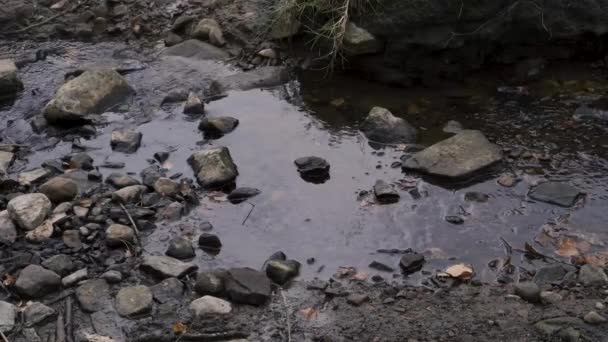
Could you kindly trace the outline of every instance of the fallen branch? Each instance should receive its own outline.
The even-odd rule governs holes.
[[[123,211],[127,216],[129,220],[133,226],[134,231],[139,242],[139,231],[137,226],[134,220],[126,208],[122,203],[119,203],[120,206]]]
[[[2,331],[1,329],[0,332],[0,337],[2,337],[3,341],[4,342],[9,342],[9,341]]]
[[[286,318],[286,322],[287,328],[286,326],[288,340],[286,341],[290,342],[292,341],[291,336],[291,332],[292,328],[291,325],[289,307],[288,307],[286,298],[282,289],[280,288],[279,287],[279,291],[281,295],[285,309]]]
[[[256,206],[252,203],[248,202],[245,202],[251,205],[251,208],[247,215],[244,219],[242,223],[242,225],[245,225],[246,222],[252,213],[255,207]]]
[[[22,33],[34,28],[42,26],[68,13],[74,11],[83,5],[87,1],[84,1],[77,4],[73,7],[65,10],[59,13],[40,22],[15,31],[11,31],[1,34],[5,36],[12,35]]]
[[[245,339],[250,335],[241,331],[226,331],[228,332],[212,333],[190,334],[184,334],[180,335],[180,341],[191,342],[209,342],[229,340],[238,339]],[[134,339],[133,342],[174,342],[176,337],[171,334],[145,334],[147,335],[140,336]]]

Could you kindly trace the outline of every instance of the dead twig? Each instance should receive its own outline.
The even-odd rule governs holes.
[[[57,317],[56,330],[56,337],[55,342],[66,342],[66,339],[63,314],[59,313]]]
[[[130,214],[125,206],[121,203],[119,203],[120,206],[123,211],[127,216],[129,220],[133,226],[134,231],[138,240],[139,240],[139,231],[137,226],[134,220]]]
[[[67,342],[72,342],[74,341],[73,336],[73,314],[72,301],[71,297],[67,297],[66,302],[66,307],[65,309],[66,313],[65,328],[66,334],[66,338]]]
[[[9,341],[2,331],[1,329],[0,331],[0,337],[2,337],[3,342],[9,342]]]
[[[255,207],[255,205],[254,204],[249,202],[244,202],[250,204],[251,206],[251,208],[247,215],[244,219],[242,223],[242,225],[245,225],[246,222],[252,213]]]

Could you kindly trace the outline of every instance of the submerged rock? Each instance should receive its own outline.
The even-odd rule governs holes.
[[[401,259],[399,264],[404,274],[409,274],[414,273],[418,271],[423,267],[425,260],[424,256],[422,254],[414,253],[408,253],[403,255]]]
[[[151,290],[147,286],[139,285],[121,289],[116,296],[116,311],[122,316],[127,317],[149,313],[152,309],[153,301],[153,296]]]
[[[226,293],[234,303],[257,305],[262,305],[270,298],[271,290],[271,282],[264,273],[248,268],[234,268],[229,270],[226,283]]]
[[[88,115],[95,114],[99,114],[122,101],[131,94],[133,90],[122,76],[113,70],[90,70],[83,73],[79,76],[65,83],[57,92],[55,98],[48,103],[43,111],[45,117],[49,123],[62,123],[87,120]]]
[[[204,105],[201,99],[194,92],[190,92],[187,98],[187,100],[184,106],[183,113],[186,114],[195,115],[199,115],[204,114]]]
[[[264,67],[259,67],[253,70],[226,77],[216,81],[211,86],[220,92],[228,90],[247,90],[259,88],[275,87],[287,83],[289,80],[289,72],[285,67],[277,66],[268,66]]]
[[[174,258],[163,256],[145,256],[140,266],[142,270],[160,278],[171,278],[169,277],[179,278],[197,270],[198,266],[192,263],[188,263],[180,261]]]
[[[392,143],[396,144],[403,143],[415,143],[417,135],[417,130],[402,118],[395,117],[391,112],[384,108],[380,107],[373,107],[366,118],[361,125],[361,130],[370,141],[389,144]]]
[[[399,193],[394,189],[392,185],[389,184],[382,180],[377,180],[373,188],[375,196],[378,202],[382,204],[387,204],[396,203],[399,201],[400,197]]]
[[[502,159],[501,150],[497,145],[490,143],[480,131],[472,130],[465,130],[450,138],[435,144],[421,151],[416,153],[404,162],[403,168],[409,170],[414,170],[436,176],[451,178],[464,178],[497,162]]]
[[[581,194],[580,190],[564,182],[551,182],[542,183],[530,189],[528,196],[533,199],[540,201],[558,205],[564,207],[569,207],[573,205]]]
[[[170,241],[168,248],[166,252],[166,255],[179,259],[190,259],[196,256],[191,240],[181,237],[176,237]]]
[[[117,189],[121,189],[130,186],[136,185],[140,185],[140,182],[134,178],[130,176],[124,174],[116,173],[112,173],[106,178],[105,182],[110,185]]]
[[[15,64],[12,60],[4,59],[0,59],[0,100],[6,99],[10,99],[14,98],[17,93],[23,89],[23,85],[17,74],[17,68]]]
[[[322,183],[330,178],[329,172],[330,168],[330,164],[325,160],[319,157],[312,156],[308,157],[297,158],[294,162],[298,169],[298,171],[303,179],[310,182],[317,183]]]
[[[136,240],[135,232],[131,227],[119,224],[112,224],[107,228],[106,233],[106,244],[111,247],[118,247],[125,246],[129,244],[133,244]]]
[[[210,315],[225,315],[230,313],[232,309],[230,302],[211,296],[207,295],[191,302],[189,308],[193,315],[197,318],[201,318]]]
[[[290,280],[298,276],[301,264],[294,260],[269,260],[266,264],[266,275],[274,282],[280,285],[284,285],[286,283]]]
[[[74,199],[78,195],[79,191],[78,186],[75,182],[70,179],[62,177],[55,177],[46,182],[40,186],[39,190],[42,194],[46,195],[51,202],[56,203],[68,202]]]
[[[40,298],[59,289],[61,285],[61,277],[54,272],[45,269],[37,265],[29,265],[22,270],[19,275],[15,284],[15,289],[22,295],[31,298]]]
[[[44,194],[38,193],[32,193],[19,196],[14,198],[8,203],[7,208],[11,218],[18,224],[18,226],[25,230],[33,230],[42,224],[50,212],[52,206],[51,202]]]
[[[132,129],[119,129],[113,131],[111,135],[111,144],[112,150],[121,152],[126,153],[132,153],[136,152],[139,148],[141,144],[142,136],[143,136],[141,132],[137,132]]]
[[[252,197],[254,197],[260,194],[261,192],[259,189],[247,187],[243,187],[233,190],[227,197],[227,198],[231,203],[236,204],[243,202]]]
[[[380,52],[384,45],[378,40],[368,31],[358,26],[354,23],[349,21],[346,25],[343,41],[344,46],[343,47],[346,53],[350,55],[357,55],[372,54]]]
[[[188,160],[197,177],[199,184],[205,188],[220,187],[232,183],[236,178],[238,174],[237,168],[233,161],[228,148],[221,146],[204,149],[196,152],[188,159]]]
[[[199,124],[198,128],[205,133],[205,137],[214,138],[218,138],[233,131],[239,124],[239,120],[235,118],[231,117],[216,117],[212,118],[203,118]]]
[[[194,39],[190,39],[170,47],[164,51],[164,55],[169,56],[176,56],[190,58],[200,60],[224,60],[229,58],[229,54],[224,50],[205,42]]]

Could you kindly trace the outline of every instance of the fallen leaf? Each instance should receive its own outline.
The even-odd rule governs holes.
[[[364,281],[368,279],[369,275],[367,272],[356,272],[352,277],[352,279],[358,280],[360,281]]]
[[[52,9],[60,9],[64,7],[67,4],[68,0],[61,0],[57,2],[50,7]]]
[[[187,329],[187,326],[179,321],[172,326],[172,330],[175,335],[180,335],[184,333]]]
[[[338,278],[341,279],[353,277],[357,272],[357,271],[354,267],[350,267],[340,266],[337,271],[335,275],[337,279]]]
[[[472,266],[465,264],[458,264],[448,267],[445,271],[445,273],[449,275],[449,276],[453,278],[457,278],[461,280],[469,280],[473,277],[474,273]]]
[[[299,310],[299,312],[305,319],[310,320],[316,319],[318,315],[318,310],[312,307],[308,307],[310,308],[306,308]]]
[[[7,274],[4,276],[3,283],[4,285],[8,287],[13,286],[16,282],[17,278],[9,274]]]

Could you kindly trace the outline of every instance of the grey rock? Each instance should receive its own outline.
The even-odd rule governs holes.
[[[50,219],[45,221],[39,226],[33,230],[26,232],[26,240],[33,243],[41,243],[49,240],[53,234],[54,230],[53,220]],[[65,218],[65,214],[60,214],[63,215]]]
[[[0,151],[0,176],[8,175],[8,171],[13,162],[15,157],[14,153],[9,152],[5,151]]]
[[[112,194],[112,200],[123,203],[133,203],[139,201],[144,193],[148,190],[146,186],[142,185],[131,185],[133,186],[128,186],[120,189],[116,191]]]
[[[110,185],[117,189],[121,189],[129,186],[140,185],[140,182],[132,177],[129,176],[124,174],[116,173],[112,173],[106,178],[105,182]]]
[[[224,292],[225,288],[225,280],[226,274],[221,272],[201,272],[198,273],[195,285],[195,290],[198,294],[203,295],[213,295],[215,296],[220,295]]]
[[[31,298],[40,298],[59,289],[61,285],[61,277],[53,271],[47,270],[37,265],[29,265],[21,271],[15,285],[16,290],[22,295]]]
[[[226,77],[218,80],[210,86],[220,93],[229,90],[249,90],[259,88],[266,88],[278,86],[284,84],[289,81],[289,72],[285,67],[275,66],[268,66],[264,67],[259,67],[253,70]]]
[[[330,165],[325,159],[318,157],[312,156],[298,158],[294,162],[300,175],[304,180],[315,183],[321,183],[329,179],[329,175]]]
[[[57,92],[55,98],[48,103],[43,111],[45,117],[49,123],[58,123],[79,121],[86,120],[88,115],[101,113],[111,107],[119,103],[134,92],[124,78],[114,70],[89,70],[64,84]]]
[[[113,150],[125,153],[133,153],[137,151],[141,145],[141,141],[143,136],[141,132],[137,132],[132,129],[118,129],[111,132],[111,146]]]
[[[69,287],[74,285],[88,278],[88,272],[87,268],[83,268],[67,276],[62,279],[62,283],[64,287]]]
[[[602,286],[608,284],[608,276],[602,268],[586,264],[581,267],[579,271],[579,282],[586,286]]]
[[[389,184],[382,180],[377,180],[373,188],[376,199],[379,203],[383,204],[387,204],[396,203],[399,201],[400,197],[399,193],[395,190],[393,186]]]
[[[550,337],[557,337],[555,336],[563,337],[567,336],[572,335],[569,330],[571,328],[576,328],[581,327],[585,324],[581,319],[574,317],[557,317],[544,320],[538,322],[534,325],[537,331],[539,331],[542,335]]]
[[[196,115],[200,115],[204,114],[204,105],[201,99],[194,92],[190,92],[188,96],[187,100],[184,106],[183,113],[185,114]]]
[[[160,168],[156,165],[152,165],[140,171],[140,176],[142,179],[142,183],[147,186],[153,189],[155,181],[159,179],[159,178],[163,176],[160,172]]]
[[[534,303],[539,303],[541,298],[540,299],[541,289],[537,284],[533,282],[523,282],[515,285],[514,290],[514,294],[529,302]]]
[[[18,226],[25,230],[32,230],[41,225],[51,211],[51,202],[44,194],[38,193],[32,193],[18,196],[14,198],[8,203],[7,208],[11,218],[16,222]]]
[[[169,159],[170,155],[170,153],[168,152],[155,152],[153,156],[155,160],[162,164],[163,163]]]
[[[25,185],[33,185],[38,184],[42,182],[52,175],[52,173],[49,169],[41,167],[42,168],[37,168],[32,170],[26,171],[19,173],[18,180],[20,184]],[[0,168],[1,170],[1,165]]]
[[[221,241],[217,235],[203,232],[204,233],[201,233],[198,239],[198,245],[203,249],[219,249],[223,246],[222,245]]]
[[[13,330],[15,325],[16,311],[16,307],[12,304],[4,301],[0,301],[0,329],[3,333],[7,333]]]
[[[271,290],[271,283],[264,273],[248,268],[233,268],[228,270],[228,273],[226,283],[226,293],[233,302],[238,303],[256,305],[262,305],[270,298]]]
[[[425,259],[422,254],[414,253],[407,253],[402,256],[399,264],[401,269],[405,274],[409,274],[414,273],[420,270],[425,263]]]
[[[155,183],[154,184],[154,190],[158,193],[165,196],[172,197],[173,197],[178,194],[179,190],[179,186],[178,183],[177,183],[172,180],[168,178],[160,177],[162,178],[157,179]]]
[[[574,267],[569,267],[558,264],[543,267],[537,270],[536,274],[534,276],[533,281],[539,285],[552,284],[560,284],[568,272],[577,269]]]
[[[25,337],[26,341],[31,342],[42,342],[42,340],[39,336],[35,328],[24,328],[22,332],[23,336]]]
[[[369,296],[366,294],[351,294],[347,296],[347,303],[348,303],[354,306],[359,306],[368,301],[369,301]]]
[[[530,189],[528,196],[533,199],[540,201],[558,205],[564,207],[569,207],[575,204],[576,201],[582,193],[576,188],[564,182],[551,182],[542,183]]]
[[[501,151],[499,147],[489,142],[481,132],[473,130],[465,130],[460,133],[450,138],[435,144],[415,154],[404,162],[404,169],[414,170],[436,176],[451,178],[464,178],[497,162],[502,159]]]
[[[103,311],[99,311],[91,313],[90,317],[94,331],[99,335],[109,337],[113,340],[107,342],[127,342],[127,339],[124,333],[122,328],[123,328],[119,318],[115,311],[108,310],[107,312]],[[95,342],[93,341],[87,341],[90,342]]]
[[[186,15],[182,15],[176,19],[171,28],[172,33],[173,32],[181,32],[185,30],[193,23],[196,18],[193,16]]]
[[[112,224],[107,228],[106,233],[106,245],[113,247],[118,247],[125,246],[125,244],[132,244],[135,242],[136,238],[134,230],[131,227],[119,224]]]
[[[222,299],[207,295],[192,301],[189,307],[194,317],[201,318],[210,315],[225,315],[230,313],[232,310],[231,303]]]
[[[21,81],[18,76],[18,70],[13,60],[5,59],[0,59],[0,99],[14,98],[16,94],[23,89],[23,85]]]
[[[235,118],[226,116],[224,117],[203,118],[200,122],[198,128],[205,133],[206,137],[214,138],[218,138],[233,131],[239,124],[239,120]]]
[[[584,321],[589,324],[596,325],[605,323],[608,321],[606,318],[594,311],[590,311],[590,312],[586,314],[583,318]]]
[[[274,282],[280,285],[284,285],[285,284],[292,279],[298,276],[301,264],[294,260],[269,260],[266,264],[266,275]]]
[[[45,260],[41,264],[42,266],[56,273],[61,276],[65,276],[71,273],[75,268],[74,264],[71,258],[64,254],[59,254],[51,257]]]
[[[181,237],[176,237],[170,241],[168,248],[166,252],[166,255],[179,259],[190,259],[196,256],[192,243],[189,239]]]
[[[63,233],[63,238],[62,236],[63,241],[66,246],[75,250],[79,250],[82,246],[82,242],[80,238],[80,232],[77,230],[65,230]]]
[[[297,14],[287,14],[282,16],[278,16],[273,23],[269,37],[270,39],[277,40],[289,38],[298,34],[300,30],[302,25],[299,19]]]
[[[197,270],[198,266],[192,263],[186,263],[174,258],[163,256],[144,256],[140,268],[144,271],[150,273],[155,276],[163,279],[172,277],[179,278]]]
[[[153,301],[153,296],[151,291],[147,286],[139,285],[137,286],[129,287],[121,289],[117,294],[115,306],[118,313],[122,316],[128,317],[138,315],[149,313],[152,309]]]
[[[56,311],[55,310],[39,302],[33,302],[25,308],[24,312],[24,316],[25,322],[26,327],[31,327],[38,324],[43,322],[48,319],[56,315]]]
[[[349,21],[346,25],[343,40],[343,48],[348,55],[361,55],[379,53],[383,48],[383,44],[367,30],[358,26],[353,22]]]
[[[563,298],[559,293],[551,291],[541,291],[540,296],[541,302],[545,304],[556,304],[562,301],[564,299]]]
[[[17,235],[17,229],[10,216],[9,212],[6,210],[0,212],[0,241],[11,244],[15,242]]]
[[[188,161],[195,173],[198,181],[200,185],[206,188],[220,187],[228,184],[234,181],[238,175],[238,171],[236,166],[233,161],[228,148],[221,146],[200,150],[191,155]]]
[[[229,54],[221,49],[208,43],[194,39],[190,39],[166,49],[163,53],[166,56],[175,56],[189,58],[199,60],[224,60],[229,58]]]
[[[107,281],[103,279],[93,279],[85,282],[78,287],[75,292],[76,297],[82,309],[86,312],[96,312],[108,308],[110,303],[110,287]]]
[[[230,202],[234,204],[238,204],[243,202],[250,198],[254,197],[260,194],[261,192],[259,189],[247,187],[239,187],[232,191],[227,197],[227,198]]]
[[[415,143],[417,135],[417,130],[402,118],[395,117],[391,112],[384,108],[380,107],[373,107],[366,118],[361,125],[361,130],[370,141],[375,142],[391,144],[392,143],[396,144],[403,143]]]
[[[165,44],[166,47],[170,47],[178,44],[184,41],[184,38],[183,38],[177,34],[173,33],[174,32],[169,32],[164,40]]]
[[[49,180],[40,186],[39,190],[42,194],[46,195],[49,200],[54,203],[59,203],[72,201],[79,193],[78,185],[70,179],[61,177],[56,177]]]
[[[92,170],[94,161],[92,157],[88,154],[84,152],[79,152],[81,153],[77,153],[70,155],[69,159],[69,163],[71,168],[79,168],[85,170]]]
[[[107,271],[101,275],[101,278],[107,281],[108,283],[113,284],[119,283],[123,280],[122,274],[118,271],[114,270],[111,270]]]
[[[183,297],[184,291],[184,285],[179,279],[175,278],[167,278],[161,282],[151,287],[154,299],[160,303],[166,303],[175,300],[179,301]]]
[[[202,40],[208,40],[212,44],[216,46],[221,46],[225,44],[222,31],[217,21],[213,19],[207,19],[207,18],[199,21],[193,30],[192,35],[195,38]]]

